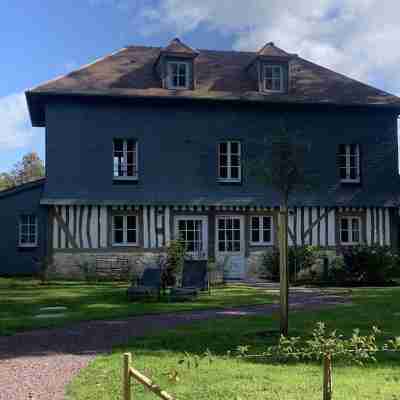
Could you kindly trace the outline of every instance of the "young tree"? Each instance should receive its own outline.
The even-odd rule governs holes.
[[[262,151],[262,158],[256,160],[253,168],[254,174],[265,184],[272,187],[280,194],[281,202],[279,217],[279,242],[280,264],[280,326],[281,334],[288,335],[289,287],[288,254],[288,208],[291,195],[298,190],[305,190],[308,186],[310,180],[305,171],[305,159],[307,152],[307,146],[302,142],[298,140],[298,136],[296,132],[289,132],[284,122],[281,127],[274,132],[270,137],[265,138],[262,145],[258,145],[258,152]]]
[[[20,162],[17,162],[9,173],[4,173],[0,174],[0,190],[6,189],[12,187],[29,182],[39,179],[45,175],[45,170],[43,161],[39,157],[34,151],[29,153],[25,154]]]

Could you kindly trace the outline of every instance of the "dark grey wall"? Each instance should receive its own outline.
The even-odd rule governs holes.
[[[33,257],[41,257],[46,254],[47,238],[47,210],[45,206],[40,206],[39,203],[41,195],[43,189],[43,185],[31,185],[27,184],[23,189],[18,189],[12,192],[4,193],[0,193],[0,226],[1,230],[0,251],[0,275],[29,275],[35,273],[36,269],[36,265],[33,261]],[[18,227],[19,215],[28,213],[38,215],[38,247],[32,248],[20,248],[18,245]]]
[[[71,102],[52,102],[46,110],[47,130],[46,163],[48,174],[44,197],[56,199],[110,200],[171,203],[204,202],[229,202],[262,204],[274,206],[279,204],[279,196],[269,187],[265,187],[245,171],[242,185],[224,185],[217,183],[216,144],[221,139],[238,139],[242,141],[245,163],[260,157],[259,144],[275,130],[284,118],[289,129],[299,132],[299,137],[309,145],[308,170],[318,176],[313,192],[297,194],[293,201],[296,205],[326,205],[379,206],[390,205],[394,190],[393,182],[397,180],[397,122],[394,114],[387,112],[355,109],[348,111],[341,109],[294,109],[284,112],[267,105],[226,105],[216,104],[189,106],[120,104],[116,103],[98,104]],[[125,136],[139,139],[139,183],[112,183],[112,138]],[[362,155],[362,185],[340,185],[337,164],[337,150],[340,143],[360,143]]]

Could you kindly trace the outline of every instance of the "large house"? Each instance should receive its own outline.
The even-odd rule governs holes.
[[[261,254],[277,243],[277,212],[282,199],[272,187],[261,183],[243,166],[260,156],[260,146],[285,121],[289,131],[299,131],[308,144],[307,169],[318,173],[319,183],[312,191],[297,192],[291,199],[289,222],[290,233],[289,244],[309,244],[336,251],[343,247],[362,243],[397,246],[397,217],[396,184],[398,180],[397,121],[400,110],[400,98],[352,79],[287,52],[268,42],[259,52],[196,50],[175,38],[165,48],[136,46],[128,47],[26,92],[33,127],[46,127],[46,179],[0,193],[1,240],[0,245],[0,273],[29,273],[33,269],[32,256],[50,256],[56,273],[74,275],[84,261],[95,263],[98,258],[123,256],[136,263],[144,263],[162,251],[172,238],[181,236],[186,242],[188,253],[198,258],[224,259],[229,265],[230,278],[245,278]]]

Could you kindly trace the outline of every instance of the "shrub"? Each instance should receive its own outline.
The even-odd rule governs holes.
[[[77,264],[79,269],[80,269],[84,278],[86,282],[92,282],[96,280],[97,279],[96,272],[96,267],[94,263],[90,263],[89,261],[84,261]]]
[[[168,286],[172,286],[176,285],[179,275],[181,274],[186,253],[186,250],[184,242],[180,240],[171,240],[169,244],[166,249],[166,257],[160,258],[159,262],[161,271],[161,283],[164,290]]]
[[[342,250],[344,266],[342,271],[335,271],[333,278],[336,280],[353,281],[363,283],[385,283],[390,281],[399,274],[399,255],[391,248],[387,246],[381,246],[375,245],[371,246],[363,245],[358,246],[351,246]]]
[[[306,270],[312,271],[310,270],[317,260],[318,256],[317,252],[319,248],[312,246],[301,246],[297,247],[290,247],[288,255],[289,269],[289,280],[294,281],[299,271]],[[274,247],[272,251],[263,254],[261,270],[263,274],[273,280],[279,280],[280,263],[279,260],[280,254],[278,248]]]

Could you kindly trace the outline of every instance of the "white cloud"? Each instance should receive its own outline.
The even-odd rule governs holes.
[[[25,97],[23,93],[17,93],[0,98],[0,151],[13,150],[29,146],[32,142],[35,136],[34,128],[32,128],[29,116]]]
[[[295,1],[289,0],[217,0],[184,0],[159,0],[157,6],[145,6],[140,13],[144,33],[153,33],[158,30],[180,35],[194,30],[201,26],[222,33],[232,34],[235,39],[233,48],[245,50],[256,50],[269,41],[274,41],[278,46],[358,79],[374,83],[376,76],[391,91],[400,94],[400,53],[398,44],[400,36],[400,2],[396,0],[299,0]]]

